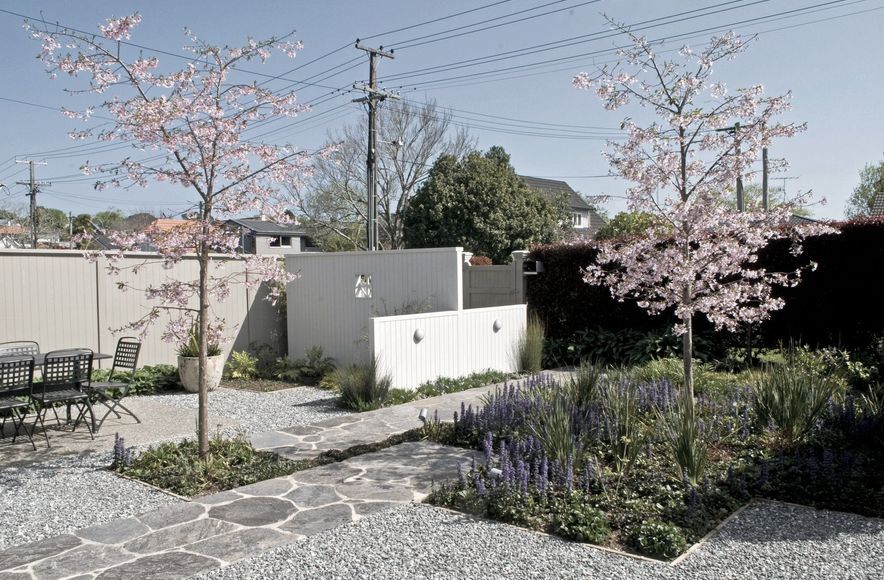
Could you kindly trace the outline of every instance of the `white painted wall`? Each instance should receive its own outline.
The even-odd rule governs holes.
[[[322,346],[325,354],[334,358],[338,365],[367,362],[369,358],[369,321],[373,317],[413,312],[416,307],[425,312],[462,310],[462,248],[436,248],[373,252],[305,253],[285,256],[288,272],[298,272],[302,275],[287,287],[289,357],[303,357],[305,351],[313,345]],[[372,275],[372,298],[355,298],[355,278],[361,274]]]
[[[390,374],[395,388],[415,389],[422,383],[440,377],[457,377],[489,369],[504,371],[517,371],[516,346],[526,327],[526,305],[515,305],[421,314],[372,318],[370,322],[370,344],[382,370]],[[416,340],[415,332],[422,334],[422,340]],[[500,329],[493,329],[497,320]]]
[[[0,250],[0,342],[19,340],[36,340],[44,352],[62,348],[85,347],[100,352],[113,353],[118,336],[110,331],[143,316],[152,303],[138,290],[119,291],[116,282],[127,281],[137,288],[160,283],[169,278],[186,279],[198,273],[196,258],[186,258],[169,270],[156,263],[157,254],[135,252],[126,254],[120,266],[124,269],[121,277],[107,275],[103,258],[94,263],[87,262],[80,251],[58,250]],[[214,313],[226,319],[229,332],[235,339],[225,345],[225,351],[247,349],[250,342],[265,343],[277,348],[282,330],[275,307],[263,300],[264,291],[253,292],[242,284],[233,284],[227,301],[214,305]],[[163,324],[162,319],[143,342],[139,366],[162,363],[177,364],[176,347],[160,339]],[[243,262],[227,259],[225,273],[242,272]],[[126,268],[146,261],[155,262],[144,266],[136,275]]]

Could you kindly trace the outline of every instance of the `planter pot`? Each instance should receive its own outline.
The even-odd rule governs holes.
[[[179,377],[183,386],[186,391],[194,393],[199,392],[199,384],[198,369],[199,361],[198,357],[186,357],[178,356],[178,363]],[[220,384],[223,374],[225,358],[223,355],[207,357],[206,375],[208,390],[212,391]]]

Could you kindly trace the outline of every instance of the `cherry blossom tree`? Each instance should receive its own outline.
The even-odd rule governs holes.
[[[608,285],[616,299],[635,298],[640,306],[655,314],[672,308],[680,322],[674,330],[681,335],[686,399],[693,402],[692,343],[692,321],[697,314],[703,314],[719,329],[735,330],[742,324],[763,321],[784,302],[771,292],[775,286],[798,284],[801,271],[771,272],[757,264],[758,253],[771,239],[791,238],[796,255],[803,237],[833,231],[824,225],[789,227],[792,209],[808,202],[807,196],[766,211],[735,211],[726,198],[738,176],[748,176],[762,148],[778,137],[791,137],[805,126],[775,120],[789,108],[790,95],[766,96],[761,84],[731,91],[722,83],[713,81],[713,66],[731,59],[744,50],[744,43],[733,32],[713,38],[700,50],[683,47],[675,58],[663,59],[652,43],[615,24],[632,42],[615,65],[601,67],[592,74],[582,73],[573,78],[574,87],[593,90],[609,111],[635,104],[654,113],[657,119],[644,127],[629,117],[621,124],[627,135],[623,142],[611,141],[606,154],[612,173],[633,183],[627,190],[629,210],[651,214],[648,236],[600,241],[597,262],[584,270],[587,283]],[[773,169],[784,167],[783,160],[772,162]]]
[[[182,188],[183,195],[198,199],[185,224],[168,230],[152,229],[135,234],[115,233],[112,240],[124,250],[136,249],[146,242],[157,248],[163,265],[173,265],[195,250],[199,265],[199,279],[179,280],[170,277],[160,284],[142,288],[154,305],[142,319],[131,322],[127,327],[143,334],[166,313],[169,319],[162,337],[169,342],[183,343],[194,328],[199,330],[199,444],[201,456],[208,453],[208,392],[205,374],[209,344],[223,339],[223,322],[212,314],[211,302],[225,300],[232,284],[242,278],[253,287],[268,282],[284,283],[293,279],[274,256],[239,256],[237,236],[226,230],[218,218],[255,211],[281,221],[287,220],[285,191],[277,186],[296,181],[308,170],[308,154],[290,146],[249,141],[245,134],[250,127],[278,116],[295,116],[307,109],[297,103],[294,93],[277,94],[254,83],[235,82],[243,73],[236,68],[248,62],[265,62],[275,50],[294,58],[301,45],[284,39],[249,40],[242,46],[213,46],[185,30],[192,59],[181,69],[161,73],[159,58],[140,54],[127,58],[129,37],[142,18],[137,14],[107,20],[94,35],[66,28],[39,28],[26,22],[25,27],[43,45],[39,56],[51,76],[85,77],[72,92],[108,95],[98,106],[110,120],[97,134],[89,130],[71,132],[71,138],[131,143],[134,154],[114,164],[82,167],[85,173],[96,176],[95,188],[144,186],[151,182],[166,182]],[[211,262],[219,254],[246,259],[245,273],[224,274],[222,261]],[[110,273],[122,273],[122,251],[105,253]],[[70,118],[88,120],[95,108],[82,111],[63,111]],[[275,299],[282,284],[271,285],[270,299]],[[136,273],[145,263],[127,267]],[[129,289],[129,282],[119,282],[120,289]]]

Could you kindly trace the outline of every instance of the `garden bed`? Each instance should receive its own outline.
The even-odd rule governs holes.
[[[248,379],[223,379],[221,383],[221,387],[231,389],[258,392],[271,392],[299,387],[304,385],[287,381],[269,379],[253,378]]]

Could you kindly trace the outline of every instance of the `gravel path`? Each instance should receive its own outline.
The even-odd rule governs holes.
[[[342,578],[378,578],[393,579],[432,578],[660,578],[672,574],[671,568],[661,563],[645,562],[522,530],[513,526],[487,522],[424,505],[407,504],[360,520],[354,523],[263,554],[202,576],[207,579]]]
[[[767,578],[884,578],[884,520],[773,502],[757,502],[750,505],[727,523],[716,535],[689,555],[677,568],[687,577],[698,578],[703,577],[720,579]]]
[[[308,387],[298,387],[270,392],[258,392],[219,388],[209,394],[209,416],[220,416],[240,422],[242,426],[241,430],[248,434],[276,430],[298,425],[304,425],[352,413],[336,406],[337,396],[329,391]],[[150,400],[162,404],[189,410],[196,410],[198,406],[198,395],[194,393],[176,393],[172,394],[149,396]]]
[[[51,537],[74,530],[146,512],[180,500],[135,482],[120,478],[104,469],[110,462],[110,454],[106,452],[72,457],[56,458],[24,467],[4,467],[0,472],[0,549]]]
[[[632,579],[783,578],[884,578],[884,520],[769,502],[758,502],[751,505],[710,540],[675,567],[662,563],[643,561],[532,533],[512,526],[479,520],[424,505],[403,505],[289,546],[285,546],[200,577],[215,580],[291,578],[466,578],[474,579],[520,578],[628,578]]]

